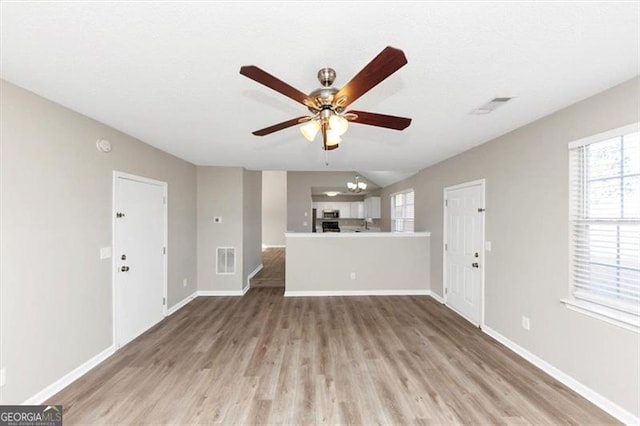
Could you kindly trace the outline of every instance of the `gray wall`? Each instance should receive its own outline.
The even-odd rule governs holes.
[[[262,244],[269,246],[285,246],[285,241],[284,232],[286,232],[287,220],[287,171],[262,171]]]
[[[401,293],[429,291],[429,261],[430,239],[427,235],[409,234],[335,234],[295,234],[287,237],[286,264],[286,292],[321,292],[360,291],[366,293],[381,291]],[[357,275],[355,280],[350,279],[352,271]]]
[[[291,171],[287,173],[287,230],[294,232],[311,232],[311,216],[312,202],[311,187],[341,187],[346,190],[346,183],[354,180],[356,172],[311,172]],[[378,189],[376,185],[370,181],[361,177],[362,181],[367,183],[373,190]]]
[[[486,253],[486,286],[485,295],[486,325],[638,416],[640,390],[639,379],[640,335],[569,310],[559,301],[568,295],[569,278],[568,177],[568,142],[638,121],[640,117],[639,104],[640,84],[637,78],[539,120],[469,151],[421,171],[416,176],[383,189],[382,205],[383,226],[388,230],[390,211],[389,194],[412,186],[416,192],[416,231],[432,232],[431,271],[431,289],[442,296],[442,253],[443,189],[448,186],[486,177],[486,240],[492,241],[492,251]],[[526,331],[520,326],[523,314],[531,318],[531,331]]]
[[[246,284],[247,275],[257,268],[261,261],[261,211],[262,187],[260,171],[249,171],[239,167],[225,167],[199,166],[197,170],[197,251],[198,290],[207,291],[240,291]],[[232,275],[216,274],[216,247],[236,247],[236,273]],[[214,217],[222,217],[222,223],[214,223]]]
[[[242,234],[243,220],[243,169],[239,167],[197,167],[197,250],[198,289],[206,291],[238,291],[242,289],[243,261],[243,238]],[[236,273],[232,275],[216,275],[216,247],[236,247]],[[214,223],[214,217],[222,217],[222,223]]]
[[[262,264],[261,250],[262,246],[262,172],[243,170],[243,226],[242,230],[243,236],[243,287],[248,286],[247,278],[258,266]]]
[[[168,182],[169,213],[168,258],[168,307],[196,291],[196,167],[89,118],[67,109],[1,80],[1,194],[1,305],[0,332],[3,341],[0,351],[1,366],[6,367],[7,381],[0,395],[0,402],[4,404],[21,403],[110,346],[112,342],[112,286],[111,259],[99,260],[99,248],[111,246],[112,171],[117,170]],[[107,138],[114,149],[108,154],[98,153],[94,142],[99,138]],[[189,281],[186,289],[182,284],[184,277]]]

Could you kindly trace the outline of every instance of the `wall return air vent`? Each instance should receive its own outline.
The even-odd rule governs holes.
[[[512,97],[497,97],[483,105],[470,112],[470,114],[475,115],[481,115],[488,114],[492,112],[509,101],[513,99]]]
[[[223,275],[228,275],[235,274],[235,247],[217,247],[216,253],[217,255],[216,270],[216,274]]]

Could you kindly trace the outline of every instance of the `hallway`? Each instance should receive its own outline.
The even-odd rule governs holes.
[[[253,288],[278,287],[285,288],[285,248],[267,248],[262,253],[262,257],[263,269],[255,276],[250,281],[250,287]]]

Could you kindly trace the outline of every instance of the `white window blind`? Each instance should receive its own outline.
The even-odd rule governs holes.
[[[640,134],[635,127],[628,127],[617,132],[605,134],[605,138],[593,138],[570,145],[570,186],[571,206],[570,213],[572,264],[572,294],[575,299],[594,305],[594,311],[613,314],[636,326],[640,312]]]
[[[414,190],[408,190],[391,195],[391,232],[414,232]]]

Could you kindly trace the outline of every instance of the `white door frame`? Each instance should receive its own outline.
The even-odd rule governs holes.
[[[168,295],[168,281],[167,277],[168,265],[168,186],[167,182],[157,180],[113,170],[112,193],[112,332],[112,344],[118,350],[117,329],[116,323],[117,319],[116,313],[117,287],[116,283],[117,277],[118,261],[117,257],[118,249],[116,245],[116,212],[117,180],[121,178],[144,183],[160,186],[163,188],[164,204],[164,217],[163,244],[165,248],[165,252],[163,258],[163,295],[164,299],[163,308],[163,316],[167,317]]]
[[[484,178],[443,188],[443,238],[442,242],[443,260],[443,293],[444,304],[450,309],[462,316],[474,324],[474,322],[454,309],[447,303],[448,295],[447,287],[448,283],[447,270],[447,252],[445,245],[448,239],[447,220],[447,195],[448,191],[460,189],[480,185],[481,189],[481,208],[486,209],[486,181]],[[485,271],[486,267],[485,236],[486,217],[483,212],[481,224],[481,231],[482,247],[480,251],[481,255],[480,260],[481,283],[480,308],[480,324],[477,325],[482,329],[485,324]]]

